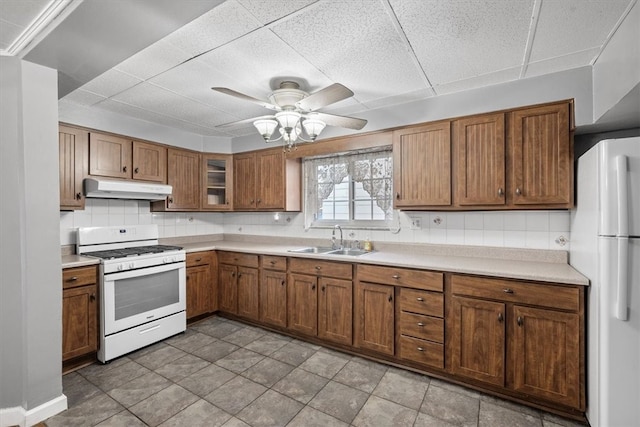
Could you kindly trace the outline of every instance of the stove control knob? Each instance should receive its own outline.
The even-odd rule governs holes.
[[[117,270],[120,271],[124,270],[123,269],[123,264],[118,264],[117,266]]]
[[[170,262],[170,259],[166,257],[164,258],[163,259],[163,263],[165,263],[165,264]]]
[[[133,269],[135,267],[135,263],[134,262],[130,262],[128,266],[129,269]]]

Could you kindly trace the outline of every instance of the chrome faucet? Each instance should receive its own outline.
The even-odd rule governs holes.
[[[331,237],[332,244],[332,248],[335,249],[342,249],[343,247],[343,234],[342,229],[340,225],[335,225],[332,231],[332,239]],[[338,246],[337,247],[336,242],[335,231],[336,229],[340,230],[340,245]]]

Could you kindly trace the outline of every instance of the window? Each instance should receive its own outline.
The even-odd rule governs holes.
[[[392,161],[390,148],[382,151],[366,152],[319,158],[306,159],[304,163],[305,173],[305,212],[307,226],[325,226],[339,224],[355,227],[386,227],[387,222],[392,219]]]

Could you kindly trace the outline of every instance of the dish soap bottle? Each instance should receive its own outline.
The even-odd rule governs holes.
[[[363,250],[369,252],[373,250],[373,245],[370,239],[368,237],[364,240],[363,245]]]

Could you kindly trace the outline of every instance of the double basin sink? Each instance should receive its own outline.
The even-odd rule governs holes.
[[[307,247],[299,249],[292,249],[287,251],[292,253],[315,254],[340,255],[358,256],[370,253],[370,251],[365,251],[361,249],[351,249],[349,248],[335,249],[331,247]]]

